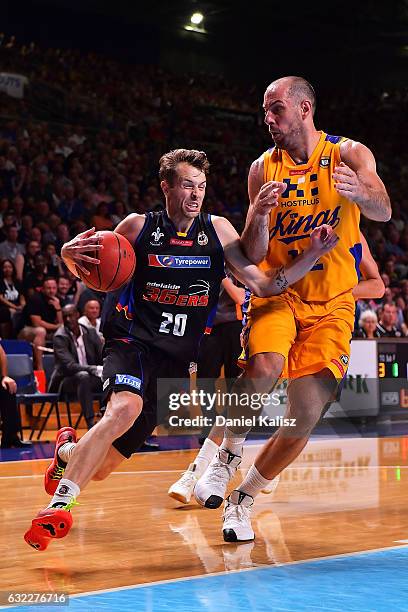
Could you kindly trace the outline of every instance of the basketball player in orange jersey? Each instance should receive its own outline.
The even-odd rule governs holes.
[[[179,502],[186,504],[190,502],[195,487],[198,480],[202,476],[218,450],[223,440],[224,432],[224,426],[214,424],[196,457],[179,479],[171,485],[168,491],[168,495]],[[359,267],[361,277],[358,283],[354,288],[352,292],[354,300],[357,300],[369,298],[373,299],[380,298],[384,295],[385,287],[376,263],[373,258],[364,235],[360,231],[360,239],[362,246],[362,258]],[[277,476],[261,491],[264,493],[272,493],[277,487],[279,476]]]
[[[278,267],[298,257],[314,227],[323,222],[331,225],[341,238],[337,248],[323,257],[305,277],[280,295],[269,298],[252,297],[248,319],[246,372],[240,380],[240,386],[252,384],[262,391],[270,390],[281,375],[289,379],[287,418],[296,419],[296,427],[281,427],[263,447],[241,485],[231,493],[224,507],[223,534],[226,542],[254,539],[250,518],[254,497],[300,454],[326,405],[334,398],[338,382],[346,374],[355,308],[352,292],[358,281],[357,273],[362,251],[359,229],[360,213],[373,220],[384,222],[391,218],[390,201],[383,183],[377,174],[374,156],[367,147],[350,139],[329,135],[316,129],[313,118],[316,102],[314,90],[304,78],[286,77],[269,84],[264,96],[265,122],[275,144],[251,165],[248,184],[250,204],[241,243],[249,259],[265,270]],[[221,448],[194,489],[197,502],[208,507],[217,507],[222,503],[228,482],[235,472],[241,460],[243,442],[247,433],[243,427],[226,428]]]
[[[37,550],[45,550],[51,539],[65,537],[72,526],[71,510],[76,498],[91,479],[101,480],[140,447],[157,423],[158,378],[188,378],[189,363],[196,360],[200,340],[216,307],[221,282],[225,276],[225,261],[237,277],[257,295],[273,295],[279,293],[286,278],[291,283],[298,280],[315,265],[317,259],[337,245],[338,237],[331,227],[323,224],[312,233],[306,250],[297,260],[270,273],[265,273],[247,259],[241,251],[238,234],[227,219],[206,214],[201,211],[206,189],[206,176],[210,167],[206,156],[202,151],[179,149],[161,156],[159,173],[167,209],[142,215],[132,213],[117,226],[116,232],[125,236],[134,247],[136,255],[136,269],[132,280],[117,292],[108,294],[104,304],[103,318],[104,349],[103,384],[105,411],[103,418],[76,444],[75,432],[70,428],[64,428],[57,437],[55,456],[45,475],[45,489],[53,497],[48,507],[38,513],[24,537],[27,543]],[[94,253],[103,247],[92,229],[79,235],[63,246],[62,257],[72,272],[77,275],[77,266],[85,275],[87,264],[100,264]]]

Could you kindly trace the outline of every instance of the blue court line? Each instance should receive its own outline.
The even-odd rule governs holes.
[[[230,612],[240,610],[251,612],[264,612],[270,610],[276,612],[292,612],[324,610],[328,612],[408,612],[408,547],[399,547],[378,551],[361,553],[284,565],[259,568],[253,570],[187,579],[72,597],[68,606],[21,606],[16,609],[22,612],[60,612],[108,610],[112,612],[160,612],[169,610],[180,612]]]

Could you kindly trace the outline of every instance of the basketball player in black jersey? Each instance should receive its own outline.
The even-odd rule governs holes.
[[[321,256],[337,244],[338,238],[329,226],[321,226],[312,232],[308,249],[290,264],[268,276],[247,260],[240,248],[238,234],[228,220],[201,212],[209,166],[205,153],[193,150],[179,149],[166,154],[159,160],[161,185],[166,201],[166,210],[143,215],[131,214],[118,225],[115,231],[125,236],[135,248],[137,264],[134,276],[130,283],[116,293],[109,294],[105,302],[102,318],[105,337],[103,383],[106,407],[103,418],[76,444],[75,432],[70,428],[63,428],[57,437],[55,457],[46,472],[45,487],[47,492],[54,495],[48,507],[40,512],[25,535],[25,541],[38,550],[45,550],[52,538],[64,537],[72,526],[71,508],[80,492],[91,479],[103,480],[126,458],[136,451],[157,425],[157,402],[156,384],[158,378],[188,378],[188,365],[196,359],[200,338],[211,324],[211,318],[215,312],[225,261],[236,277],[258,296],[276,295],[304,276]],[[77,276],[77,267],[86,274],[86,264],[99,264],[94,252],[102,247],[91,228],[64,245],[61,255],[68,268]]]

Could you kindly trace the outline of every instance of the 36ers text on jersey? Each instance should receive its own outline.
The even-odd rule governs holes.
[[[225,275],[223,249],[213,226],[210,215],[202,213],[195,219],[186,235],[178,234],[166,211],[147,213],[145,223],[135,244],[137,264],[133,279],[117,293],[108,294],[103,308],[102,327],[105,337],[109,339],[120,338],[143,343],[179,358],[195,358],[201,337],[210,327],[216,309],[221,281]]]

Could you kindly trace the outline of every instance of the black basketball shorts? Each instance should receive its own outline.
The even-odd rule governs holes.
[[[141,343],[132,342],[124,339],[107,340],[104,349],[103,374],[103,395],[102,404],[105,408],[112,392],[129,391],[143,398],[143,408],[141,413],[129,430],[119,438],[114,441],[113,445],[124,457],[128,458],[137,451],[153,431],[155,427],[164,421],[168,413],[168,397],[171,390],[168,385],[158,393],[158,379],[178,379],[176,391],[180,391],[180,379],[185,380],[187,385],[189,378],[189,364]]]

